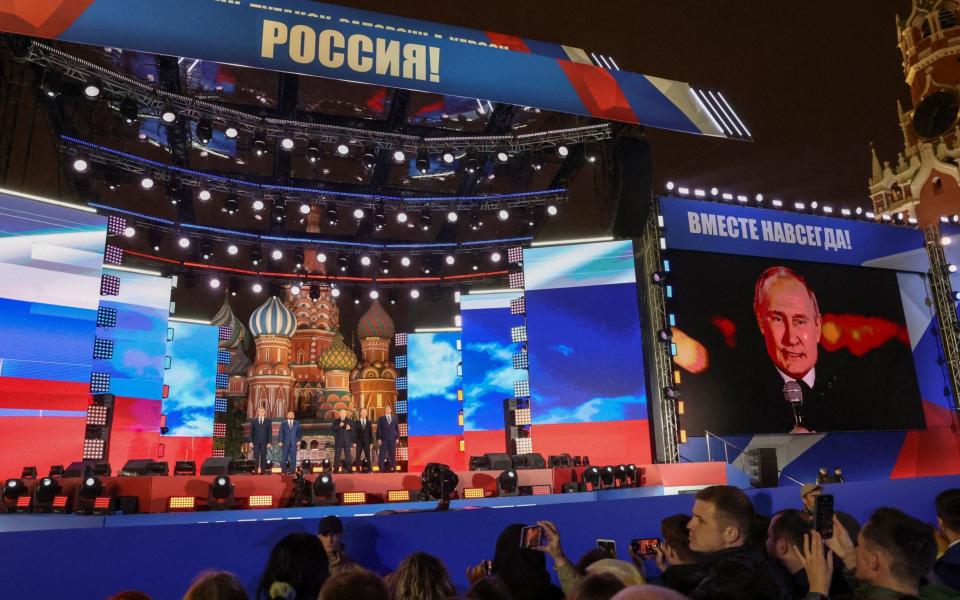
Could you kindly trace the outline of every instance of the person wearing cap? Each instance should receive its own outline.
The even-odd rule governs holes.
[[[330,515],[321,519],[318,526],[318,536],[327,554],[329,569],[331,575],[356,567],[356,563],[345,554],[343,540],[343,523],[338,517]]]
[[[816,498],[823,494],[823,486],[815,483],[808,483],[802,485],[800,493],[804,512],[812,516],[814,513]]]

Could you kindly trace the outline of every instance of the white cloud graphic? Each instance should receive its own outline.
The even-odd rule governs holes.
[[[534,419],[535,424],[546,424],[567,423],[613,421],[626,419],[627,405],[640,403],[642,399],[635,396],[619,396],[617,397],[599,397],[588,400],[576,407],[558,407],[550,409],[542,414],[537,414],[536,406],[533,407]]]
[[[574,349],[570,346],[563,344],[558,344],[548,347],[552,350],[561,354],[566,357],[570,356],[574,353]]]
[[[408,379],[408,398],[455,395],[458,384],[458,371],[457,367],[461,360],[460,353],[456,350],[454,343],[441,339],[435,334],[416,334],[408,339],[408,363],[411,368]]]
[[[205,414],[189,414],[184,416],[183,422],[178,426],[170,430],[167,435],[193,437],[210,437],[213,433],[213,417]]]

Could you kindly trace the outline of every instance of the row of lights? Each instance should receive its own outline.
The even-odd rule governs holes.
[[[751,200],[748,195],[725,192],[721,192],[717,187],[713,187],[709,190],[679,186],[672,181],[668,181],[665,186],[667,191],[674,192],[681,196],[692,196],[696,198],[711,198],[715,200],[735,201],[741,204],[748,204]],[[841,208],[838,212],[830,205],[822,204],[817,201],[813,201],[808,204],[803,202],[794,202],[792,206],[794,210],[802,212],[809,210],[814,212],[819,210],[828,215],[838,214],[844,217],[861,217],[872,221],[877,217],[874,212],[864,210],[861,206],[855,209]],[[775,208],[783,208],[787,205],[781,199],[770,199],[770,205]],[[752,201],[761,206],[766,200],[762,193],[756,193]],[[897,219],[901,221],[907,220],[912,224],[916,224],[916,218],[907,218],[901,213]],[[887,215],[883,215],[882,219],[886,221],[893,220]]]

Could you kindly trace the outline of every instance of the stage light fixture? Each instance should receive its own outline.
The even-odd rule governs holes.
[[[286,219],[286,204],[283,198],[277,198],[273,203],[271,212],[271,216],[274,221],[281,223]]]
[[[198,192],[198,199],[204,202],[211,200],[212,195],[210,191],[205,189],[203,189]]]
[[[301,269],[305,259],[303,250],[298,247],[294,252],[294,261],[297,269]]]
[[[281,260],[283,256],[283,254],[282,250],[278,249],[274,249],[271,253],[271,258],[276,261]]]
[[[667,181],[665,187],[667,191],[672,191],[675,189],[676,185],[673,181]]]
[[[421,474],[421,495],[426,499],[438,500],[442,502],[448,502],[450,494],[456,489],[459,479],[457,475],[446,465],[438,463],[428,463]]]
[[[415,166],[418,172],[423,175],[427,174],[430,170],[429,155],[425,147],[418,150],[415,163]]]
[[[670,329],[666,328],[663,328],[658,331],[658,337],[661,342],[668,342],[672,340],[672,333]]]
[[[445,263],[448,265],[453,265],[455,262],[455,257],[452,255],[447,255],[445,258]]]
[[[326,217],[328,225],[335,227],[339,224],[339,215],[337,206],[334,204],[330,204],[327,208],[326,213]]]
[[[498,219],[501,221],[505,221],[509,219],[509,213],[510,212],[505,209],[500,209],[497,214]]]
[[[710,190],[710,195],[713,197],[717,197],[719,194],[719,189],[716,187],[712,187]]]
[[[365,267],[369,266],[371,263],[371,259],[368,255],[365,255],[361,256],[360,261],[361,265]]]
[[[263,133],[258,131],[254,134],[252,144],[252,148],[254,153],[257,157],[261,157],[265,155],[268,151],[267,145]]]
[[[164,107],[161,113],[161,118],[164,123],[171,124],[175,122],[177,118],[176,114],[171,107]]]
[[[546,208],[546,213],[550,216],[556,216],[558,213],[558,207],[554,205],[548,205]]]
[[[72,164],[74,171],[80,173],[84,173],[88,171],[89,165],[88,161],[82,158],[76,158]]]
[[[951,244],[951,238],[947,236],[943,236],[940,241],[941,245],[943,246],[947,246]]]
[[[403,164],[406,160],[406,155],[404,151],[399,149],[393,151],[392,155],[392,160],[397,164]]]
[[[955,264],[948,264],[946,268],[949,273],[956,273],[958,270],[958,266]]]
[[[132,226],[127,225],[124,229],[123,235],[128,238],[133,238],[136,234],[136,229]]]
[[[656,271],[651,274],[651,282],[656,285],[661,286],[665,285],[667,280],[667,273],[663,271]]]
[[[315,257],[317,262],[321,263],[325,263],[327,259],[326,255],[322,252],[318,252]]]
[[[225,135],[228,139],[236,139],[239,135],[239,131],[236,127],[231,125],[226,127],[224,131]]]
[[[382,274],[389,274],[391,267],[391,260],[387,257],[383,257],[380,261],[380,270]]]
[[[954,301],[960,301],[960,291],[952,291],[951,295]]]
[[[234,488],[229,476],[223,475],[215,477],[209,488],[208,501],[208,509],[213,510],[220,510],[233,508],[234,504]]]
[[[300,285],[292,284],[289,289],[291,294],[295,296],[299,295],[301,291]]]
[[[420,294],[419,290],[415,289],[411,289],[409,293],[411,298],[415,299],[419,298]]]
[[[491,261],[496,263],[501,261],[502,257],[502,255],[498,252],[494,251],[491,255],[490,257]]]
[[[364,218],[365,214],[364,210],[361,208],[358,208],[354,209],[353,214],[354,218],[358,220],[362,220]]]
[[[254,211],[262,211],[265,206],[264,201],[260,199],[256,199],[252,202],[251,206]]]
[[[162,234],[157,231],[150,231],[148,235],[148,242],[150,246],[154,252],[159,252],[161,247],[162,239]]]
[[[338,156],[345,157],[349,155],[350,151],[350,146],[346,140],[342,140],[336,144],[336,152]]]
[[[250,257],[251,263],[255,266],[259,265],[259,264],[262,259],[262,252],[260,247],[256,246],[250,249]]]
[[[629,474],[626,465],[621,464],[614,468],[614,473],[617,484],[622,487],[626,484]]]
[[[209,282],[210,287],[214,289],[218,289],[219,288],[221,284],[220,280],[216,278],[212,278]]]
[[[333,287],[331,289],[331,293],[332,297],[337,298],[341,295],[341,292],[339,288]]]
[[[293,139],[289,135],[285,135],[281,140],[280,144],[282,149],[288,151],[293,150],[295,144]]]
[[[348,271],[349,267],[349,258],[346,256],[341,254],[338,259],[339,270],[344,273]]]
[[[33,498],[33,512],[51,512],[56,497],[61,494],[62,488],[60,483],[53,475],[40,480],[34,491]]]
[[[201,255],[204,260],[209,260],[213,253],[213,246],[211,242],[207,241],[202,241],[199,246],[200,251]]]
[[[671,386],[667,386],[663,388],[663,393],[664,397],[668,399],[675,400],[680,398],[680,392],[677,387]]]
[[[614,485],[615,475],[615,471],[614,467],[609,465],[601,468],[600,473],[603,487],[611,487]]]
[[[447,220],[448,222],[453,223],[457,222],[459,218],[459,216],[457,212],[453,210],[452,210],[447,213]]]
[[[448,165],[452,165],[455,161],[455,155],[453,150],[448,148],[443,150],[441,154],[441,160],[444,164]]]
[[[130,97],[122,99],[118,108],[121,116],[127,125],[131,125],[135,123],[139,120],[139,107],[137,101]]]
[[[538,151],[536,151],[530,154],[530,166],[534,171],[538,171],[542,170],[545,164],[542,153]]]
[[[400,260],[402,266],[405,267],[409,267],[411,263],[411,259],[407,256],[403,256]]]
[[[196,476],[197,470],[195,461],[188,460],[186,461],[176,461],[174,467],[174,476]]]
[[[512,469],[501,471],[497,479],[497,488],[498,496],[516,496],[518,488],[518,479],[517,472]]]
[[[469,228],[473,231],[478,231],[482,227],[483,223],[481,219],[480,211],[472,211],[470,216],[469,223]]]
[[[21,479],[26,480],[35,480],[38,474],[36,466],[25,466],[22,470],[21,475]]]
[[[100,85],[96,82],[88,82],[84,87],[84,94],[87,98],[92,99],[99,97],[102,91]]]
[[[261,284],[259,283],[254,283],[252,286],[252,290],[254,293],[258,293],[262,292],[263,288]]]
[[[181,236],[178,240],[178,245],[182,248],[187,249],[190,245],[190,239],[184,236]]]
[[[299,211],[301,215],[308,215],[311,211],[311,205],[308,203],[302,203],[299,208]]]
[[[320,160],[321,152],[318,143],[311,141],[308,145],[305,156],[307,160],[310,164],[316,164]]]
[[[600,489],[602,479],[600,469],[595,465],[584,470],[581,477],[583,482],[589,485],[592,490]]]
[[[469,174],[473,174],[479,170],[481,162],[474,154],[469,154],[464,162],[464,170]]]
[[[506,150],[498,150],[495,154],[496,161],[500,164],[504,164],[508,162],[510,157]]]
[[[379,298],[379,292],[375,289],[371,289],[369,293],[370,298],[375,300]]]
[[[311,489],[312,493],[312,503],[315,505],[327,505],[336,504],[336,486],[332,474],[325,472],[319,475],[314,482]],[[328,469],[330,465],[326,465],[325,469]]]
[[[401,224],[403,224],[407,222],[409,217],[408,216],[406,212],[402,211],[401,211],[397,213],[396,217],[396,221]]]
[[[371,170],[375,168],[377,161],[377,154],[378,150],[374,144],[368,144],[364,146],[361,156],[361,164],[365,170]]]
[[[213,127],[212,122],[208,119],[201,119],[196,124],[195,130],[197,138],[203,145],[209,144],[213,136]]]
[[[141,186],[144,190],[149,190],[153,188],[155,184],[153,178],[149,176],[142,177],[140,182]]]
[[[432,224],[432,216],[429,210],[425,209],[420,212],[420,227],[422,231],[427,231],[431,228]]]
[[[374,223],[374,227],[376,231],[380,231],[384,228],[386,220],[384,206],[381,204],[375,208],[373,217]]]
[[[569,154],[569,147],[563,144],[561,144],[556,147],[556,154],[561,158],[566,158]]]
[[[587,163],[594,164],[598,160],[599,154],[596,144],[588,144],[585,148],[584,156]]]
[[[234,244],[229,244],[227,247],[227,251],[228,255],[236,255],[239,251],[238,247]]]

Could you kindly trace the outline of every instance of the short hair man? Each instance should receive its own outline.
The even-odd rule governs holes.
[[[256,416],[250,421],[251,433],[251,440],[253,448],[253,460],[260,474],[267,472],[267,451],[272,447],[272,423],[270,419],[266,417],[266,411],[265,407],[261,406],[257,409]]]
[[[802,484],[800,494],[804,512],[811,516],[814,514],[814,510],[817,497],[823,495],[823,487],[818,484]]]
[[[938,527],[938,543],[942,553],[934,566],[934,574],[937,581],[956,590],[960,590],[960,489],[953,488],[943,491],[935,498],[935,505]]]
[[[286,419],[281,422],[279,436],[279,444],[282,452],[280,461],[283,473],[294,473],[297,468],[297,452],[298,446],[302,437],[302,431],[300,422],[295,419],[295,414],[293,410],[286,412]]]
[[[692,517],[684,514],[677,514],[664,518],[661,522],[662,545],[657,549],[656,562],[662,573],[661,578],[664,585],[684,594],[689,594],[696,588],[700,581],[701,575],[699,564],[702,558],[701,554],[692,550],[690,544],[688,525]]]
[[[359,469],[369,472],[372,468],[373,463],[371,457],[371,446],[373,442],[373,425],[368,416],[368,409],[364,407],[360,409],[357,421],[355,423],[355,435],[356,451],[355,458]],[[364,468],[363,463],[364,458],[367,462],[366,468]]]
[[[779,562],[791,576],[792,582],[800,597],[809,592],[809,584],[804,564],[800,556],[794,549],[804,547],[804,536],[810,534],[813,530],[813,522],[811,516],[802,511],[793,509],[784,509],[773,515],[768,529],[766,547],[768,554]]]
[[[339,471],[341,455],[344,457],[344,469],[347,473],[352,472],[352,466],[351,449],[355,440],[353,421],[348,418],[348,413],[346,409],[341,409],[338,414],[338,418],[333,421],[332,426],[334,437],[334,471]]]
[[[838,519],[834,519],[834,535],[827,540],[827,545],[842,561],[847,572],[853,572],[855,577],[849,582],[857,597],[892,597],[896,594],[912,596],[919,596],[921,580],[933,569],[936,558],[936,546],[932,527],[894,508],[880,508],[875,511],[859,533],[857,546]],[[935,597],[925,592],[921,597]]]
[[[748,539],[754,515],[754,509],[749,499],[743,491],[732,486],[718,485],[702,489],[697,493],[688,527],[691,550],[704,553],[703,565],[703,579],[690,595],[693,599],[722,598],[741,598],[792,599],[794,595],[793,588],[782,568],[768,556],[764,550],[748,543]]]
[[[754,298],[754,312],[765,341],[767,353],[784,379],[802,380],[812,388],[815,380],[815,367],[818,357],[818,344],[821,336],[822,320],[816,297],[804,278],[787,267],[775,266],[764,271],[756,282]]]
[[[330,515],[321,519],[318,525],[318,537],[322,543],[327,555],[330,574],[332,575],[355,567],[356,563],[345,554],[343,540],[343,523],[338,517]]]
[[[394,471],[396,466],[396,447],[399,436],[399,424],[396,416],[392,415],[392,408],[388,405],[384,407],[384,415],[379,418],[377,426],[377,431],[376,436],[380,443],[379,454],[379,467],[381,472]]]

